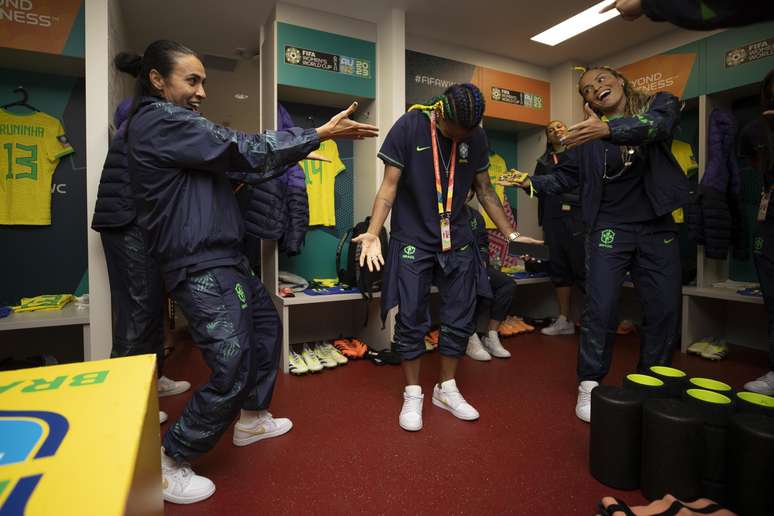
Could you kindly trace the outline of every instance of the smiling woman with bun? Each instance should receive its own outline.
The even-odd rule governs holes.
[[[629,270],[643,306],[643,323],[638,371],[647,371],[650,366],[669,364],[679,335],[678,328],[680,308],[681,268],[676,226],[670,213],[688,202],[688,182],[670,152],[673,134],[679,121],[680,103],[676,97],[664,92],[651,95],[636,90],[627,79],[615,70],[607,67],[595,67],[586,71],[579,79],[579,93],[583,98],[587,119],[569,128],[561,143],[567,147],[567,159],[553,168],[555,173],[525,179],[516,185],[549,195],[557,195],[580,186],[583,218],[588,230],[586,241],[586,301],[579,345],[578,364],[579,391],[575,414],[583,421],[590,421],[591,390],[604,378],[610,367],[613,341],[618,321],[618,298],[625,273]]]
[[[196,390],[177,421],[173,422],[163,438],[162,459],[163,492],[165,501],[186,504],[204,500],[216,491],[213,481],[193,473],[188,463],[211,449],[239,415],[234,429],[233,444],[243,446],[283,434],[293,427],[288,418],[275,418],[267,411],[275,384],[282,327],[270,296],[250,267],[240,248],[245,229],[230,181],[259,182],[300,160],[319,147],[320,142],[332,138],[360,139],[377,136],[377,128],[348,119],[358,105],[354,103],[321,127],[249,134],[213,124],[198,112],[205,95],[206,71],[196,52],[173,41],[160,40],[149,44],[142,57],[121,53],[115,59],[118,68],[137,76],[135,94],[126,126],[128,165],[139,224],[145,237],[147,249],[160,268],[166,288],[187,319],[192,336],[211,372],[208,382]]]

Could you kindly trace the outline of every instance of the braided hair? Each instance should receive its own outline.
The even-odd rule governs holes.
[[[485,109],[485,99],[478,87],[469,83],[451,85],[443,94],[430,100],[428,104],[418,104],[411,106],[410,110],[418,109],[425,111],[437,110],[443,119],[456,124],[465,129],[473,129],[481,123]]]

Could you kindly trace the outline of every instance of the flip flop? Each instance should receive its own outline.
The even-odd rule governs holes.
[[[711,515],[724,508],[718,504],[710,501],[710,503],[704,507],[700,508],[694,508],[678,500],[676,500],[664,511],[649,516],[676,516],[680,510],[684,508],[698,514],[707,514]],[[605,508],[602,500],[598,504],[599,516],[614,516],[616,512],[621,512],[626,516],[636,516],[629,506],[621,500],[614,497],[615,503]]]

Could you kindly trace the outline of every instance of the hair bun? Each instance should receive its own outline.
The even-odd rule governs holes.
[[[135,54],[125,52],[121,52],[114,57],[114,64],[117,69],[134,77],[138,76],[140,72],[142,64],[142,56]]]

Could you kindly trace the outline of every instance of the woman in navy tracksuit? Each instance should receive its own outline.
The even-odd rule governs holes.
[[[681,267],[676,225],[669,214],[687,202],[689,184],[670,151],[672,136],[679,121],[680,101],[669,93],[658,93],[652,96],[634,90],[628,80],[614,70],[603,67],[588,70],[580,77],[579,90],[586,104],[587,119],[569,129],[562,142],[567,148],[567,159],[555,167],[554,173],[527,179],[521,185],[549,195],[562,193],[580,186],[583,218],[587,228],[586,247],[586,303],[582,323],[578,360],[579,391],[576,414],[581,420],[590,421],[590,394],[609,371],[616,328],[618,299],[625,272],[630,269],[644,312],[638,370],[643,371],[654,365],[669,364],[678,339],[681,292]]]
[[[125,99],[116,110],[113,123],[118,130],[112,139],[100,179],[92,228],[100,233],[107,267],[111,298],[112,332],[113,341],[111,353],[112,358],[151,353],[157,355],[157,388],[160,397],[179,394],[190,389],[190,383],[185,381],[175,381],[163,376],[164,350],[163,305],[162,277],[156,264],[147,252],[141,229],[137,224],[137,218],[128,170],[125,131],[125,123],[132,99]],[[162,424],[167,418],[166,413],[159,411]]]
[[[138,79],[133,103],[126,129],[130,174],[138,212],[138,223],[145,234],[147,248],[159,265],[167,290],[186,316],[190,331],[212,373],[209,382],[196,391],[181,416],[164,435],[162,461],[165,500],[177,503],[192,503],[209,497],[216,489],[210,480],[193,474],[187,462],[211,449],[242,409],[233,437],[235,445],[244,445],[287,432],[293,425],[288,419],[274,419],[266,410],[271,397],[276,373],[281,326],[270,296],[253,274],[240,250],[244,232],[243,223],[229,178],[257,182],[271,172],[303,159],[319,146],[320,141],[331,137],[360,138],[374,136],[377,128],[353,122],[346,117],[356,109],[356,103],[319,129],[293,129],[262,134],[246,134],[216,125],[199,114],[200,102],[206,97],[203,86],[206,76],[202,63],[193,51],[176,43],[162,40],[150,44],[143,57],[121,54],[115,59],[119,69],[136,72]]]
[[[761,95],[762,114],[742,130],[740,137],[740,154],[750,158],[762,175],[762,189],[756,236],[753,242],[753,257],[759,279],[768,316],[768,344],[769,352],[768,365],[769,371],[758,379],[746,383],[744,389],[774,397],[774,69],[767,74],[762,84]]]
[[[498,358],[511,358],[511,353],[503,347],[499,339],[498,329],[509,314],[516,288],[516,284],[513,279],[490,264],[489,255],[489,235],[486,229],[484,219],[479,210],[472,207],[468,203],[466,207],[470,228],[473,234],[480,258],[486,269],[486,273],[492,294],[492,300],[482,297],[477,298],[474,320],[475,325],[481,314],[487,313],[487,331],[481,339],[475,331],[469,338],[465,354],[474,360],[489,361],[493,355]],[[467,202],[471,202],[475,194],[472,190],[468,195]]]
[[[566,335],[575,333],[575,324],[570,318],[571,286],[576,285],[583,291],[585,278],[585,261],[584,252],[585,230],[581,215],[581,205],[579,191],[575,190],[557,195],[539,195],[538,206],[538,222],[543,227],[546,244],[550,251],[550,271],[559,307],[559,315],[553,324],[540,331],[547,335]],[[549,123],[545,130],[547,138],[546,152],[538,159],[534,175],[539,176],[552,173],[554,167],[566,159],[563,146],[559,142],[566,132],[566,126],[562,121],[554,120]]]

